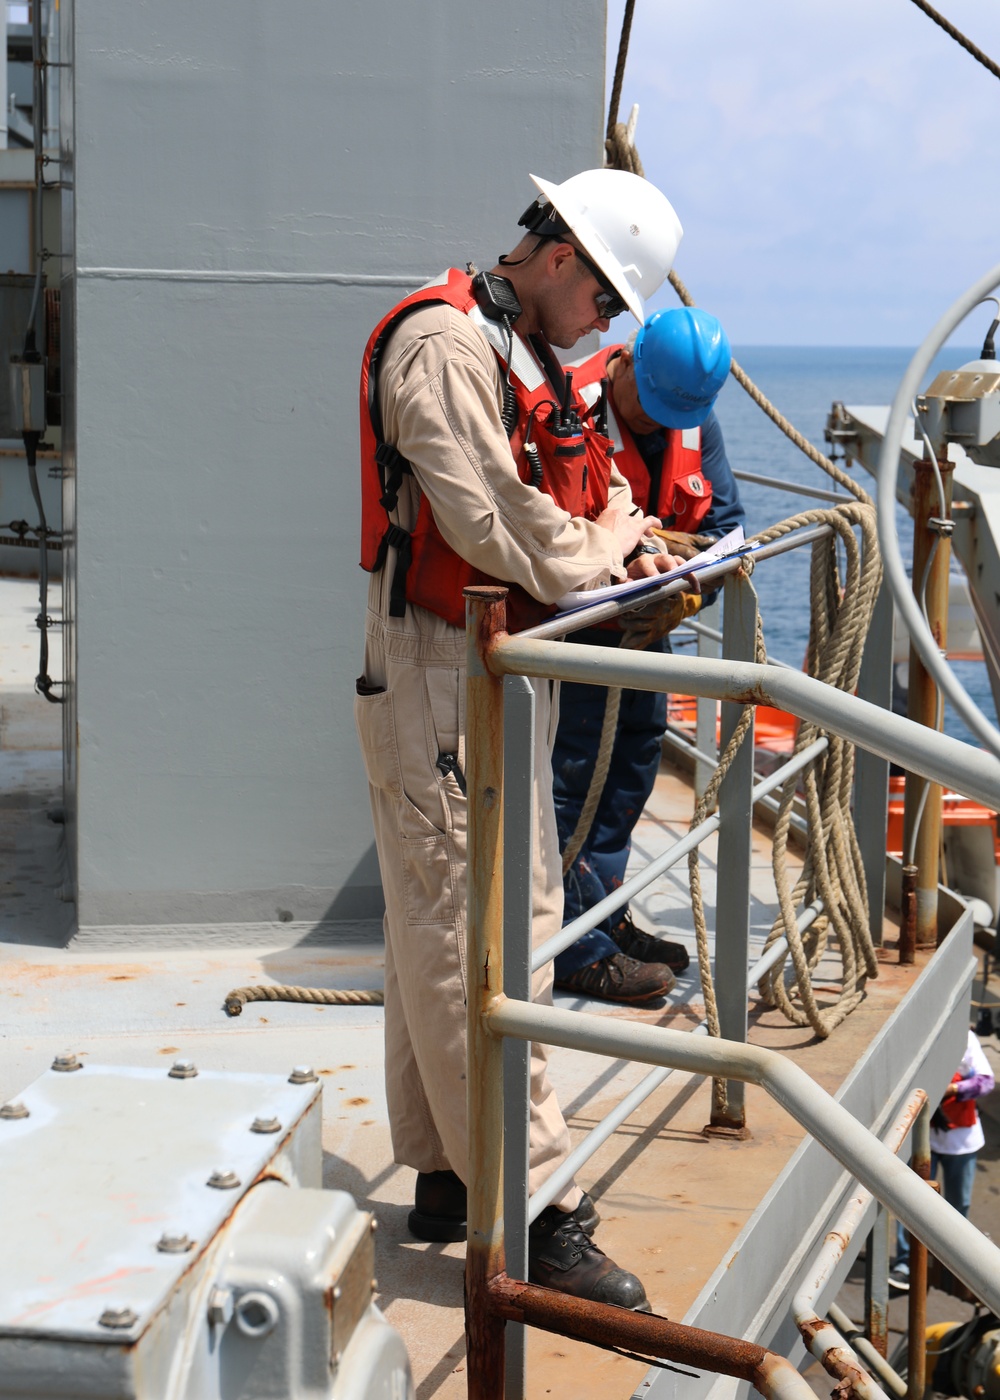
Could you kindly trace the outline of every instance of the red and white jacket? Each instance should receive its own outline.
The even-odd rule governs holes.
[[[710,511],[712,501],[712,483],[702,472],[701,429],[666,429],[666,446],[658,480],[654,487],[648,468],[629,429],[615,413],[612,389],[609,393],[608,425],[613,444],[615,466],[628,481],[634,502],[645,512],[660,517],[664,527],[695,534]],[[609,345],[574,366],[574,386],[591,408],[599,399],[602,379],[607,377],[607,362],[622,347]]]
[[[425,608],[456,626],[465,627],[464,586],[504,582],[511,590],[508,600],[508,622],[511,632],[532,624],[553,611],[514,584],[487,576],[459,555],[443,540],[426,497],[422,495],[412,533],[392,522],[402,476],[411,472],[410,464],[383,437],[377,378],[380,358],[393,331],[409,314],[430,303],[445,303],[469,316],[479,327],[497,355],[502,374],[506,372],[507,332],[483,315],[471,290],[471,276],[451,268],[442,281],[423,287],[400,302],[376,325],[363,354],[360,391],[362,520],[361,525],[361,567],[372,573],[383,567],[390,546],[396,550],[396,565],[390,591],[390,615],[403,616],[407,601]],[[549,346],[537,336],[530,345],[515,334],[510,380],[517,402],[517,422],[509,443],[520,478],[529,484],[538,474],[524,447],[526,440],[534,444],[542,471],[538,486],[568,513],[594,520],[607,506],[612,444],[587,422],[588,406],[574,391],[573,405],[583,424],[578,435],[554,436],[545,425],[552,407],[562,399],[563,371]]]

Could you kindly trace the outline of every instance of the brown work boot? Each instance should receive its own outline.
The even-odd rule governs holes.
[[[431,1242],[459,1242],[467,1239],[467,1193],[465,1185],[455,1172],[447,1169],[430,1173],[418,1173],[415,1188],[415,1204],[408,1217],[408,1228],[416,1238]],[[591,1195],[584,1193],[575,1213],[579,1227],[588,1235],[592,1234],[601,1220]]]
[[[620,953],[610,956],[556,980],[555,987],[589,997],[630,1004],[643,1003],[669,993],[676,985],[675,978],[670,968],[663,964],[642,962]]]
[[[550,1206],[531,1224],[529,1232],[529,1282],[577,1297],[637,1311],[651,1311],[643,1286],[638,1278],[619,1267],[582,1230],[576,1212],[567,1213]]]
[[[610,932],[611,937],[625,955],[640,962],[666,965],[674,974],[684,973],[690,962],[688,951],[682,944],[657,937],[637,927],[627,909],[622,919]]]

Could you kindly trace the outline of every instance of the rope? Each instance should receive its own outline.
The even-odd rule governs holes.
[[[382,1005],[384,1001],[384,992],[376,990],[350,990],[326,989],[274,984],[241,987],[233,990],[225,998],[225,1010],[230,1017],[240,1016],[245,1003],[257,1001],[278,1001],[322,1005]]]
[[[813,463],[864,504],[874,504],[869,494],[831,459],[817,449],[776,407],[733,358],[730,372],[739,384],[776,425]],[[629,0],[624,18],[609,112],[605,147],[607,168],[626,170],[644,178],[644,169],[637,148],[629,139],[626,125],[617,120],[634,0]],[[676,272],[671,270],[668,280],[684,306],[695,306],[695,301]],[[922,0],[913,0],[941,20]]]
[[[607,135],[609,139],[616,124],[627,57],[630,34],[635,4],[635,0],[626,0],[615,70],[609,104],[609,111],[607,127]]]
[[[826,1038],[862,1000],[866,978],[877,976],[878,966],[867,917],[867,888],[851,815],[855,748],[834,734],[826,734],[829,747],[804,770],[788,779],[781,790],[771,860],[780,910],[766,941],[764,952],[784,936],[789,951],[758,983],[761,997],[797,1026],[810,1027],[819,1038]],[[864,644],[881,580],[881,565],[873,507],[849,502],[832,510],[805,510],[754,537],[762,544],[809,525],[830,524],[836,536],[814,543],[811,572],[811,619],[806,671],[811,675],[851,694],[856,688]],[[700,856],[696,848],[687,859],[699,965],[709,1033],[718,1037],[720,1029],[700,875]],[[699,825],[715,807],[719,788],[750,728],[752,706],[742,706],[736,728],[692,817],[691,826]],[[819,1006],[811,976],[826,950],[832,932],[839,946],[842,964],[841,988],[833,1005]],[[794,801],[800,782],[804,790],[808,821],[807,849],[801,873],[793,886],[788,867],[788,845]],[[821,897],[825,911],[803,936],[797,928],[796,909]],[[801,721],[793,753],[799,753],[824,732],[813,723]],[[725,1080],[714,1080],[713,1111],[726,1113]],[[784,982],[785,959],[792,959],[797,1006]],[[767,659],[759,616],[755,651],[758,664]],[[837,539],[844,548],[847,565],[843,588],[839,578]]]
[[[733,358],[730,372],[743,389],[787,437],[817,466],[865,505],[874,505],[873,501],[867,492],[831,459],[817,449],[776,407],[737,362]],[[668,279],[684,306],[695,306],[694,300],[676,272],[671,271]]]
[[[562,874],[567,874],[589,834],[605,785],[616,735],[622,690],[618,687],[608,687],[598,752],[585,799],[573,833],[564,850],[562,860]],[[629,645],[627,640],[623,640],[621,646]]]
[[[996,77],[1000,78],[1000,66],[991,59],[948,20],[924,0],[913,0],[913,3],[938,25],[974,58]]]

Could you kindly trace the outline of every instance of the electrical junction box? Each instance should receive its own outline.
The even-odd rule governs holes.
[[[917,399],[918,425],[922,426],[940,455],[946,442],[958,442],[972,460],[982,465],[1000,466],[1000,365],[997,361],[979,360],[970,363],[955,371],[943,371],[938,374],[925,393]]]
[[[373,1303],[373,1220],[347,1193],[321,1190],[321,1094],[312,1072],[295,1070],[291,1077],[199,1071],[187,1061],[159,1070],[92,1066],[67,1055],[0,1113],[0,1396],[7,1400],[361,1400],[413,1400],[412,1380],[404,1344]]]

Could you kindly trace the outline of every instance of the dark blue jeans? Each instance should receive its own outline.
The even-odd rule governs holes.
[[[589,835],[564,881],[565,899],[564,925],[622,885],[630,852],[632,832],[652,792],[659,767],[663,735],[666,728],[666,697],[664,693],[624,690],[621,697],[618,724],[607,778]],[[576,827],[597,758],[608,690],[604,686],[561,684],[559,722],[553,755],[554,795],[560,846],[564,848]],[[555,959],[556,980],[619,951],[608,932],[627,912],[627,902],[614,912],[593,932],[585,935]],[[619,646],[622,637],[619,631],[596,628],[575,633],[567,641],[602,646]],[[647,649],[653,653],[670,652],[665,638]]]
[[[931,1152],[930,1178],[935,1181],[940,1166],[943,1179],[943,1195],[946,1201],[967,1218],[970,1208],[978,1153],[952,1154]],[[902,1223],[897,1223],[897,1246],[896,1263],[908,1263],[910,1251],[908,1238]]]

